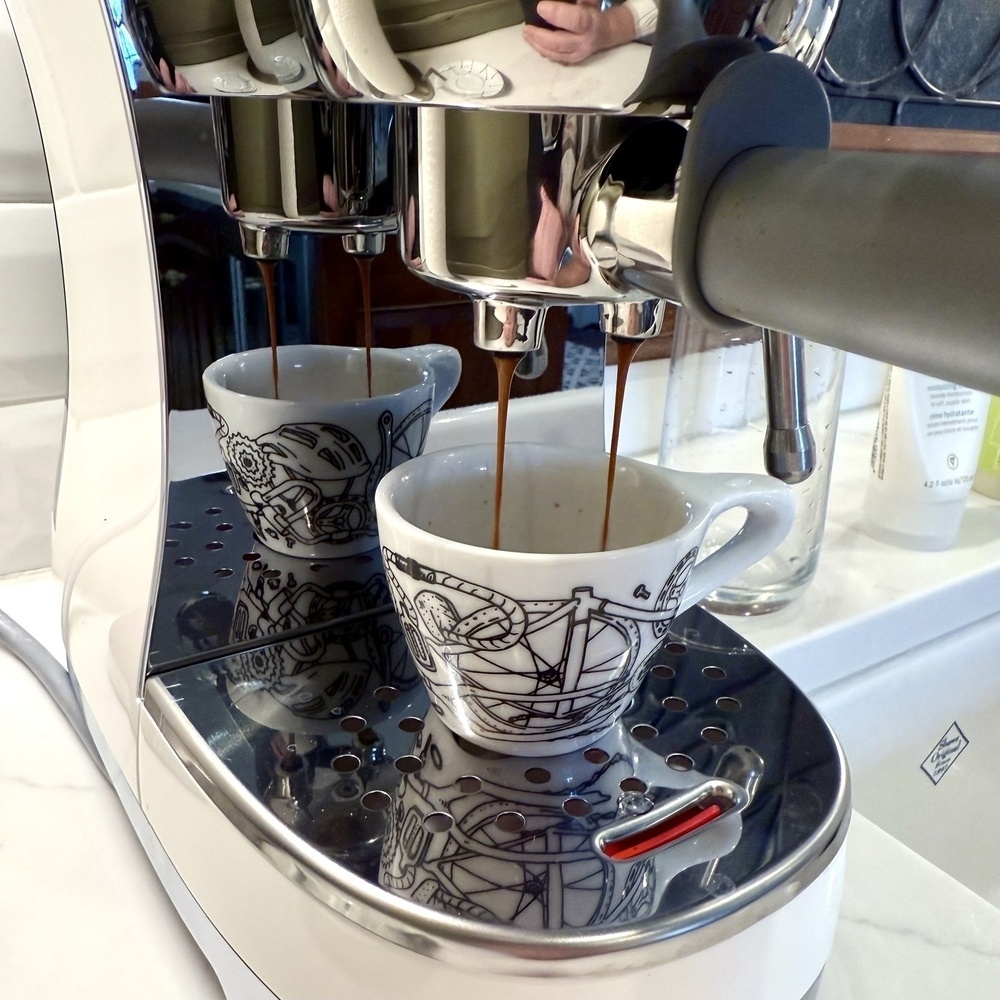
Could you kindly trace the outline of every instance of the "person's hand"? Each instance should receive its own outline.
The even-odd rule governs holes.
[[[579,64],[597,52],[633,41],[636,36],[635,23],[630,11],[624,6],[612,7],[605,11],[600,11],[599,0],[579,0],[574,4],[553,0],[538,0],[537,13],[553,27],[547,28],[525,25],[523,30],[525,41],[540,54],[556,62],[566,65]]]

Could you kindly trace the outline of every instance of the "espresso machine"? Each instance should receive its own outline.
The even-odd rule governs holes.
[[[37,112],[57,222],[67,316],[69,385],[51,558],[64,590],[62,627],[72,679],[99,753],[162,881],[231,998],[318,997],[356,991],[577,997],[590,990],[799,1000],[816,994],[836,921],[850,800],[846,766],[835,739],[806,698],[739,636],[698,608],[675,621],[625,717],[580,756],[512,761],[475,751],[429,712],[375,553],[329,563],[290,559],[258,545],[221,473],[176,478],[160,286],[146,178],[184,170],[185,152],[211,149],[223,203],[247,261],[281,261],[295,233],[333,235],[356,258],[381,254],[392,234],[410,272],[472,299],[471,338],[479,349],[523,354],[527,372],[545,355],[545,313],[555,305],[598,304],[607,336],[640,339],[658,334],[669,301],[718,326],[753,323],[770,331],[774,391],[772,469],[788,482],[808,473],[809,447],[795,380],[798,335],[995,392],[1000,388],[994,236],[1000,216],[1000,167],[992,159],[831,151],[829,106],[813,74],[838,9],[833,0],[738,5],[688,0],[587,6],[588,16],[631,17],[630,36],[576,64],[546,58],[525,41],[535,4],[356,0],[133,0],[66,4],[52,0],[5,0]],[[931,239],[944,251],[931,260],[918,250]]]

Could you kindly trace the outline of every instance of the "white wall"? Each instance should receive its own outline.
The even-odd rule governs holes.
[[[67,351],[65,306],[57,230],[42,144],[26,75],[5,3],[0,0],[0,525],[0,575],[46,566],[51,562],[51,522],[64,419],[67,378]]]

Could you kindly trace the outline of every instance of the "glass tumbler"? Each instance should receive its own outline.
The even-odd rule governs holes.
[[[733,332],[704,325],[682,310],[677,313],[658,464],[685,471],[765,473],[764,448],[768,425],[762,329],[747,326]],[[845,365],[845,352],[806,341],[804,345],[806,414],[815,444],[815,467],[810,477],[791,487],[796,503],[795,519],[789,535],[777,549],[700,602],[714,612],[733,615],[764,614],[786,606],[805,591],[816,572],[824,529]],[[701,547],[703,556],[722,545],[740,529],[745,516],[737,508],[717,519]]]

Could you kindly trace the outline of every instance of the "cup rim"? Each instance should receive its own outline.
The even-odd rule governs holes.
[[[411,523],[396,507],[389,494],[407,474],[412,463],[425,460],[445,461],[447,457],[482,452],[487,460],[495,459],[495,446],[491,443],[474,443],[422,454],[388,471],[379,483],[375,491],[376,523],[380,529],[387,519],[395,522],[396,530],[403,530],[425,544],[440,547],[446,546],[471,556],[489,552],[493,558],[517,559],[532,563],[547,563],[558,557],[559,562],[573,565],[596,560],[611,562],[643,550],[674,543],[682,532],[690,529],[700,519],[689,507],[684,513],[684,523],[674,531],[643,543],[606,549],[574,552],[530,552],[500,548],[495,550],[489,547],[456,540],[432,532]],[[535,442],[507,442],[507,456],[516,450],[532,450],[570,456],[577,455],[592,460],[603,457],[606,465],[610,457],[607,453],[570,445]],[[676,483],[669,471],[631,457],[618,455],[617,464],[640,470],[645,474],[668,485],[679,498],[695,499],[683,486]],[[385,548],[380,535],[380,547]]]
[[[273,407],[282,406],[287,408],[304,405],[302,400],[275,398],[240,391],[224,384],[219,376],[224,367],[231,365],[246,357],[266,355],[270,364],[271,347],[261,347],[231,353],[216,359],[203,370],[202,377],[203,385],[217,392],[237,398],[257,401]],[[412,355],[406,348],[373,347],[371,351],[373,358],[392,358],[414,366],[420,377],[409,385],[393,393],[381,393],[369,397],[364,395],[348,399],[311,400],[310,403],[320,402],[326,405],[347,406],[397,399],[433,381],[433,371],[420,357]],[[277,346],[279,362],[282,354],[296,353],[307,354],[338,355],[363,354],[367,350],[363,347],[321,344],[292,344]]]

